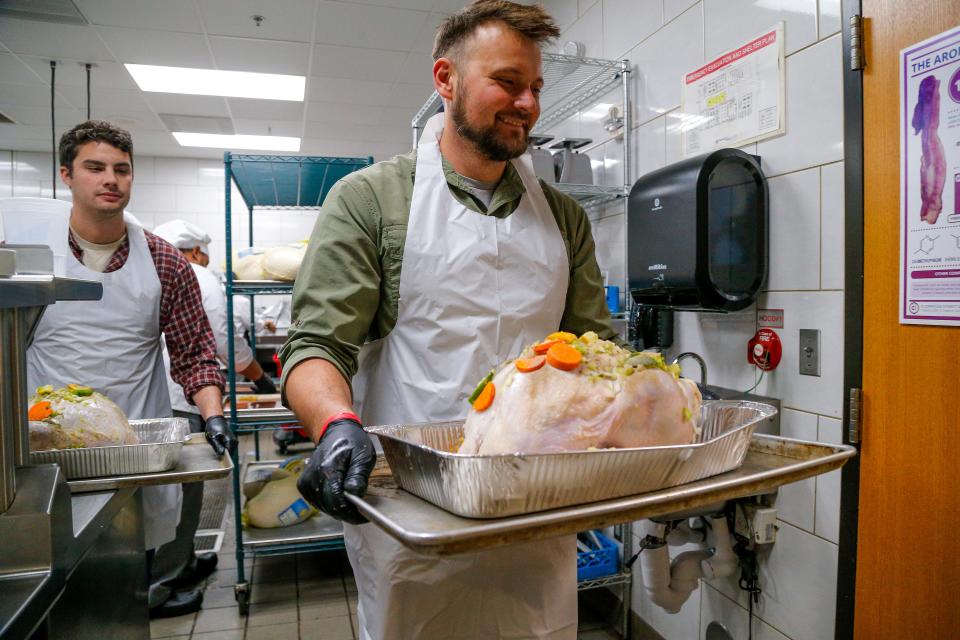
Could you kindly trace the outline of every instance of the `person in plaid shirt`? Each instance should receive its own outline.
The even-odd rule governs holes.
[[[165,338],[171,361],[170,374],[185,390],[186,399],[197,407],[203,418],[206,437],[218,457],[237,445],[222,412],[223,380],[216,357],[215,340],[201,303],[201,294],[193,269],[178,249],[143,228],[123,210],[129,200],[133,178],[132,136],[105,121],[86,121],[63,134],[59,148],[61,178],[73,192],[68,234],[72,255],[67,256],[67,277],[101,281],[104,293],[100,301],[69,301],[50,306],[42,318],[28,353],[28,376],[31,387],[77,382],[93,387],[118,404],[130,419],[158,418],[172,416],[160,341]],[[145,544],[151,573],[150,604],[152,617],[179,615],[200,609],[203,593],[189,584],[213,570],[217,558],[198,568],[192,549],[193,532],[177,526],[181,515],[181,489],[177,484],[142,488]],[[186,554],[174,559],[168,543],[187,536]]]

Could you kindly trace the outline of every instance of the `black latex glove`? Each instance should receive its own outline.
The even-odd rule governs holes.
[[[344,491],[360,497],[366,494],[368,479],[376,463],[376,454],[372,441],[359,423],[352,419],[343,418],[331,422],[298,480],[297,487],[302,496],[319,509],[337,519],[353,524],[363,524],[367,521],[346,497]]]
[[[255,390],[259,394],[274,394],[278,392],[275,384],[268,374],[264,373],[261,377],[253,382]]]
[[[225,453],[233,450],[236,446],[236,438],[232,433],[226,419],[221,415],[215,415],[206,419],[204,431],[206,439],[211,446],[218,457],[222,457]]]

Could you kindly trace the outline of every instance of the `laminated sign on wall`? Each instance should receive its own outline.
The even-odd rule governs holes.
[[[907,324],[960,325],[960,28],[954,28],[901,51],[900,95],[901,115],[901,218],[900,322]]]
[[[682,149],[684,157],[699,155],[724,147],[735,147],[785,133],[783,23],[781,22],[745,44],[721,55],[702,67],[685,75],[683,81],[680,112]]]

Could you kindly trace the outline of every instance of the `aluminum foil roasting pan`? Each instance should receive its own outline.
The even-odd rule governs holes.
[[[139,439],[140,444],[41,451],[30,452],[31,464],[58,463],[68,480],[165,471],[173,468],[178,464],[181,448],[190,435],[189,424],[186,418],[167,418],[161,419],[130,420],[130,424]]]
[[[774,415],[777,410],[769,405],[744,401],[709,401],[702,404],[700,420],[701,432],[695,444],[626,449],[609,449],[545,454],[465,455],[454,453],[462,440],[463,421],[372,427],[368,431],[377,435],[397,483],[400,487],[441,508],[463,517],[494,518],[529,513],[643,493],[691,482],[735,469],[741,465],[749,447],[752,434],[760,422]]]

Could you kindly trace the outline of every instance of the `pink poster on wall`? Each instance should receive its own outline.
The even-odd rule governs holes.
[[[900,93],[901,115],[901,234],[900,323],[960,326],[960,26],[902,50]]]

